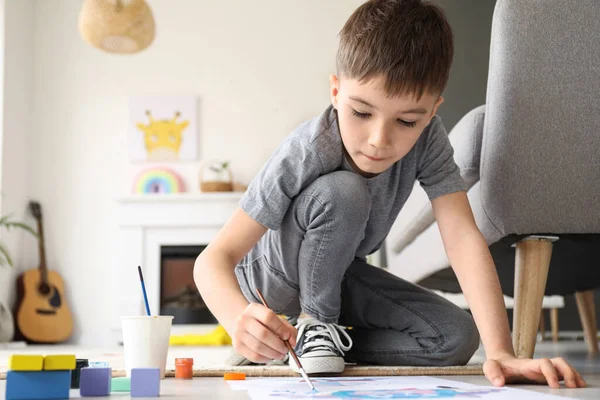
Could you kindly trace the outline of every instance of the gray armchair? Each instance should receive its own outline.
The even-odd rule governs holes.
[[[581,317],[590,350],[597,352],[597,332],[590,290],[600,285],[600,116],[600,43],[596,33],[600,31],[600,8],[595,0],[533,0],[525,2],[518,0],[498,0],[493,17],[486,105],[472,110],[451,130],[450,139],[455,149],[455,159],[469,188],[468,195],[478,226],[490,247],[501,276],[514,276],[514,288],[503,287],[504,293],[514,296],[513,343],[518,356],[532,357],[544,294],[564,294],[576,292]],[[414,190],[404,212],[399,215],[386,242],[388,270],[404,278],[418,281],[448,266],[440,236],[427,200],[422,190]]]

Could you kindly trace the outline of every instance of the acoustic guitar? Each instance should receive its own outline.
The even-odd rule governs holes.
[[[20,275],[17,281],[17,305],[16,318],[17,337],[22,338],[32,343],[56,343],[63,342],[70,338],[73,327],[71,312],[64,298],[64,283],[62,277],[55,271],[48,271],[46,260],[41,205],[37,202],[31,201],[29,205],[29,210],[37,220],[40,263],[38,269],[31,269]]]

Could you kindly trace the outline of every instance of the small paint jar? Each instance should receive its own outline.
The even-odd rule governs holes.
[[[175,358],[175,379],[193,379],[193,358]]]

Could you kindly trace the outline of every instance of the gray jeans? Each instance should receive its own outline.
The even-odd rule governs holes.
[[[356,256],[356,251],[363,238],[371,205],[367,188],[362,178],[350,172],[338,171],[318,178],[295,198],[278,231],[269,230],[235,269],[240,287],[248,301],[260,303],[255,289],[260,289],[270,307],[279,314],[297,317],[302,311],[323,322],[352,327],[349,333],[355,343],[347,355],[345,361],[386,365],[454,365],[467,363],[479,345],[478,331],[470,314],[428,290],[404,280],[382,269],[369,265],[364,258]]]

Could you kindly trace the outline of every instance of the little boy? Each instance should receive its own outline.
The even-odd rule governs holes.
[[[580,375],[561,358],[534,360],[514,358],[506,313],[495,267],[487,246],[475,224],[447,133],[436,112],[441,103],[453,56],[452,32],[440,8],[419,0],[371,0],[357,9],[342,28],[337,58],[337,74],[330,77],[332,104],[319,116],[299,126],[282,143],[248,187],[239,208],[197,260],[195,271],[197,285],[209,308],[232,336],[234,349],[245,361],[259,363],[286,358],[287,349],[283,341],[289,339],[307,373],[342,373],[345,361],[387,365],[454,365],[467,363],[478,347],[480,334],[488,359],[483,368],[488,379],[496,385],[520,381],[546,382],[556,388],[563,379],[569,388],[586,385]],[[433,293],[368,264],[365,257],[379,249],[417,180],[430,198],[449,259],[468,301],[474,317]],[[271,309],[262,306],[256,290],[260,289]],[[299,319],[295,327],[277,314]]]

